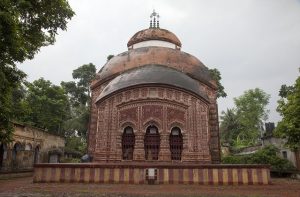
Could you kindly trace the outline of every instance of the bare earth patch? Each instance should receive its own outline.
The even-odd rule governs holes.
[[[192,185],[136,185],[114,184],[94,184],[72,183],[32,183],[32,177],[25,178],[21,178],[6,180],[0,180],[0,196],[15,197],[34,197],[41,196],[50,197],[54,196],[67,197],[87,197],[91,196],[116,197],[128,197],[132,196],[136,197],[140,196],[171,197],[183,196],[200,197],[277,197],[300,197],[300,181],[288,179],[272,179],[272,185],[262,186],[214,186]]]

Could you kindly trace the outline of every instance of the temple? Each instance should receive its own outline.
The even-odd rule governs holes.
[[[150,27],[134,34],[127,44],[128,50],[110,59],[100,70],[91,85],[92,103],[88,143],[88,152],[95,162],[150,161],[167,162],[172,161],[204,163],[208,164],[220,162],[220,153],[218,119],[217,102],[217,89],[216,82],[211,77],[208,69],[202,62],[192,55],[181,51],[182,44],[176,35],[169,31],[159,27],[159,15],[154,11],[150,17]]]
[[[175,34],[165,29],[160,28],[159,15],[154,11],[150,17],[150,27],[134,34],[127,44],[128,50],[108,60],[106,64],[101,68],[91,86],[91,112],[88,137],[88,147],[89,163],[49,164],[36,164],[34,173],[33,182],[74,182],[97,183],[154,184],[207,184],[214,185],[241,184],[270,184],[270,169],[268,165],[220,165],[220,154],[217,97],[217,88],[216,81],[211,78],[208,68],[195,57],[182,51],[182,44]]]

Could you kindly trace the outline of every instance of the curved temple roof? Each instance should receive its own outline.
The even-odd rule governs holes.
[[[158,47],[145,47],[131,50],[124,52],[114,57],[105,64],[100,70],[97,74],[97,78],[101,80],[101,81],[115,76],[132,69],[137,68],[144,65],[151,64],[163,65],[177,70],[201,82],[206,84],[211,87],[216,89],[215,81],[211,77],[207,67],[195,57],[187,53],[177,50],[168,48]]]
[[[169,42],[181,47],[181,43],[180,41],[175,34],[165,29],[155,28],[148,28],[150,29],[145,29],[140,31],[133,35],[133,36],[129,41],[127,44],[128,47],[132,46],[134,44],[145,41],[152,40],[159,40]]]
[[[117,91],[125,88],[138,85],[161,84],[167,85],[175,87],[181,88],[194,93],[206,100],[208,100],[207,94],[199,89],[199,85],[197,81],[193,79],[181,72],[171,68],[161,65],[157,65],[151,64],[153,65],[145,65],[141,67],[127,71],[112,80],[104,89],[97,98],[96,102]]]

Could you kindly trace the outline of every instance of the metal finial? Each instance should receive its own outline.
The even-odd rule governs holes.
[[[159,14],[154,11],[156,10],[153,10],[152,14],[150,16],[150,28],[159,28],[159,16],[160,18]]]

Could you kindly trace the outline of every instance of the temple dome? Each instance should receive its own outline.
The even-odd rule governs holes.
[[[144,47],[127,51],[115,56],[106,63],[100,70],[97,74],[97,78],[101,81],[106,81],[111,79],[129,70],[140,67],[144,65],[154,64],[161,65],[175,69],[181,72],[186,74],[192,78],[205,84],[213,88],[217,88],[215,82],[211,77],[209,73],[208,68],[200,61],[195,57],[187,53],[177,50],[168,48],[160,47]]]
[[[143,162],[146,167],[153,164],[153,160],[158,165],[168,163],[172,165],[179,162],[199,164],[220,163],[220,149],[218,123],[217,84],[210,74],[210,70],[198,59],[194,56],[181,50],[181,42],[174,34],[167,30],[160,28],[159,14],[154,11],[150,16],[150,24],[149,28],[136,33],[128,42],[128,50],[110,58],[96,75],[90,87],[91,91],[91,112],[89,130],[89,153],[93,158],[93,162],[133,164]]]
[[[135,44],[142,42],[153,40],[163,41],[175,44],[175,46],[179,47],[179,48],[181,47],[181,43],[177,36],[173,33],[165,29],[155,28],[149,28],[140,31],[133,35],[132,37],[127,44],[128,48],[129,48]]]
[[[117,91],[130,87],[145,85],[166,85],[184,89],[193,93],[208,101],[208,96],[203,90],[199,89],[199,85],[198,85],[197,81],[189,77],[183,73],[175,69],[160,65],[150,64],[152,65],[145,65],[139,68],[136,68],[123,73],[115,78],[106,86],[97,99],[96,102]]]

